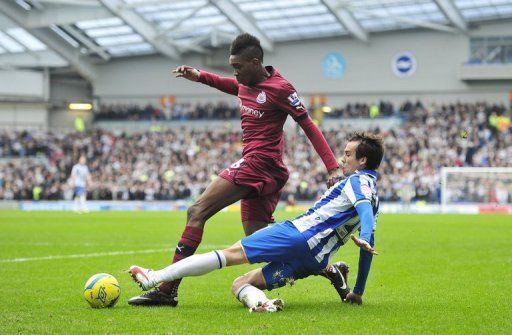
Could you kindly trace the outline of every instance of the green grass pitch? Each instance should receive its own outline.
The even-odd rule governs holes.
[[[224,269],[201,277],[184,279],[180,292],[180,305],[176,308],[137,308],[127,305],[127,299],[141,292],[124,271],[132,264],[158,268],[167,265],[184,225],[185,213],[109,212],[83,214],[4,211],[0,213],[0,334],[249,334],[253,333],[300,334],[512,334],[512,250],[512,216],[381,215],[376,236],[376,248],[380,253],[374,261],[362,307],[342,304],[333,288],[322,277],[311,277],[270,293],[270,297],[282,297],[285,302],[285,311],[274,314],[250,314],[231,296],[230,285],[234,278],[256,266],[243,266]],[[95,310],[89,308],[82,295],[83,285],[91,275],[100,272],[109,272],[119,280],[122,290],[120,301],[113,309]],[[220,213],[208,222],[200,252],[223,248],[242,237],[243,232],[237,213]],[[351,265],[350,284],[355,282],[358,251],[351,242],[337,252],[334,260],[345,260]],[[277,212],[277,219],[292,218],[296,213]],[[114,253],[106,257],[102,253]]]

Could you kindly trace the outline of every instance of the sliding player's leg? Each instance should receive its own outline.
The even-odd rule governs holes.
[[[267,288],[265,279],[262,268],[259,268],[251,271],[235,279],[232,285],[231,290],[233,294],[245,307],[249,308],[249,312],[275,312],[283,309],[284,303],[281,299],[269,299],[263,291]]]
[[[283,301],[279,299],[268,299],[262,290],[272,290],[313,274],[319,274],[321,270],[320,266],[310,253],[309,248],[302,234],[289,222],[275,224],[265,229],[260,230],[249,236],[242,239],[241,244],[244,249],[248,262],[252,263],[269,262],[261,269],[254,270],[236,279],[232,287],[232,292],[250,311],[261,312],[274,312],[283,309]]]
[[[217,250],[202,254],[194,255],[186,258],[179,262],[170,265],[160,270],[152,270],[135,265],[131,266],[129,272],[132,277],[139,285],[144,290],[148,290],[154,287],[160,283],[169,282],[192,276],[201,276],[215,270],[230,266],[243,264],[248,262],[247,258],[239,240],[229,248],[222,250]]]
[[[250,187],[236,185],[230,181],[223,178],[216,178],[207,188],[198,200],[187,210],[187,224],[176,248],[172,263],[174,264],[194,254],[202,240],[203,230],[206,221],[212,216],[227,206],[243,198],[253,191]],[[162,283],[159,287],[152,291],[133,298],[129,300],[129,304],[146,306],[157,305],[163,305],[176,306],[178,302],[178,289],[181,279]]]

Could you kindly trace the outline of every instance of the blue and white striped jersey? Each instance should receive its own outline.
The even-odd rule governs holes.
[[[71,174],[74,178],[74,181],[75,187],[86,187],[87,185],[87,176],[89,175],[89,171],[88,166],[77,163],[72,167],[72,171]]]
[[[305,213],[291,221],[305,238],[314,257],[323,267],[327,266],[332,255],[349,239],[351,234],[361,226],[360,238],[369,241],[375,226],[379,203],[377,193],[377,173],[373,170],[361,170],[354,173],[336,184],[324,193],[321,199],[317,202]],[[361,224],[362,210],[367,210],[369,215],[364,215],[365,218]],[[366,203],[371,205],[371,211],[369,206],[358,206]]]

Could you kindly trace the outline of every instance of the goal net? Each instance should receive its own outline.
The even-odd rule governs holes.
[[[506,212],[512,210],[512,167],[500,167],[488,168],[484,167],[480,168],[476,167],[446,167],[441,169],[441,203],[443,207],[450,205],[462,205],[469,204],[479,206],[480,211],[487,211]]]

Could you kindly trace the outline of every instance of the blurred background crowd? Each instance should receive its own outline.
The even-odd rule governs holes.
[[[178,130],[166,130],[128,134],[118,134],[98,129],[80,133],[59,134],[39,131],[0,131],[0,199],[16,200],[25,199],[73,199],[73,190],[69,182],[70,170],[81,154],[86,154],[93,184],[88,190],[88,198],[98,200],[168,200],[196,198],[219,172],[241,157],[241,132],[226,129],[193,130],[184,127]],[[509,124],[500,124],[500,117],[507,114],[505,107],[485,103],[433,105],[425,106],[419,102],[407,102],[395,109],[391,103],[381,102],[379,106],[381,116],[400,114],[403,118],[402,125],[388,130],[370,129],[382,134],[385,140],[385,156],[379,171],[379,196],[382,201],[411,201],[440,202],[440,168],[444,166],[512,167],[512,129]],[[314,200],[325,191],[327,174],[324,165],[301,130],[287,135],[285,161],[290,171],[290,177],[282,195],[283,199]],[[497,182],[483,180],[468,183],[455,179],[454,186],[469,189],[461,199],[456,191],[452,191],[454,201],[466,202],[475,201],[512,203],[512,181],[508,176]],[[175,107],[188,119],[238,117],[237,107],[224,103],[199,105],[185,104]],[[163,113],[150,106],[143,107],[109,106],[96,116],[101,119],[170,119]],[[342,128],[323,132],[336,156],[341,158],[348,134],[353,129]],[[328,117],[368,117],[371,106],[364,104],[349,104],[341,108],[334,108]]]
[[[152,105],[139,106],[134,104],[101,104],[99,109],[94,115],[95,121],[118,120],[128,120],[132,121],[137,120],[145,121],[152,120],[180,120],[178,121],[197,120],[234,119],[239,118],[239,108],[237,104],[232,102],[218,101],[220,102],[198,103],[175,103],[167,107],[156,107]],[[366,118],[376,111],[377,113],[374,117],[383,117],[395,115],[399,115],[404,112],[407,112],[421,103],[406,102],[397,108],[390,102],[382,101],[376,104],[358,103],[348,103],[344,106],[334,108],[330,109],[330,112],[325,114],[325,118]]]

